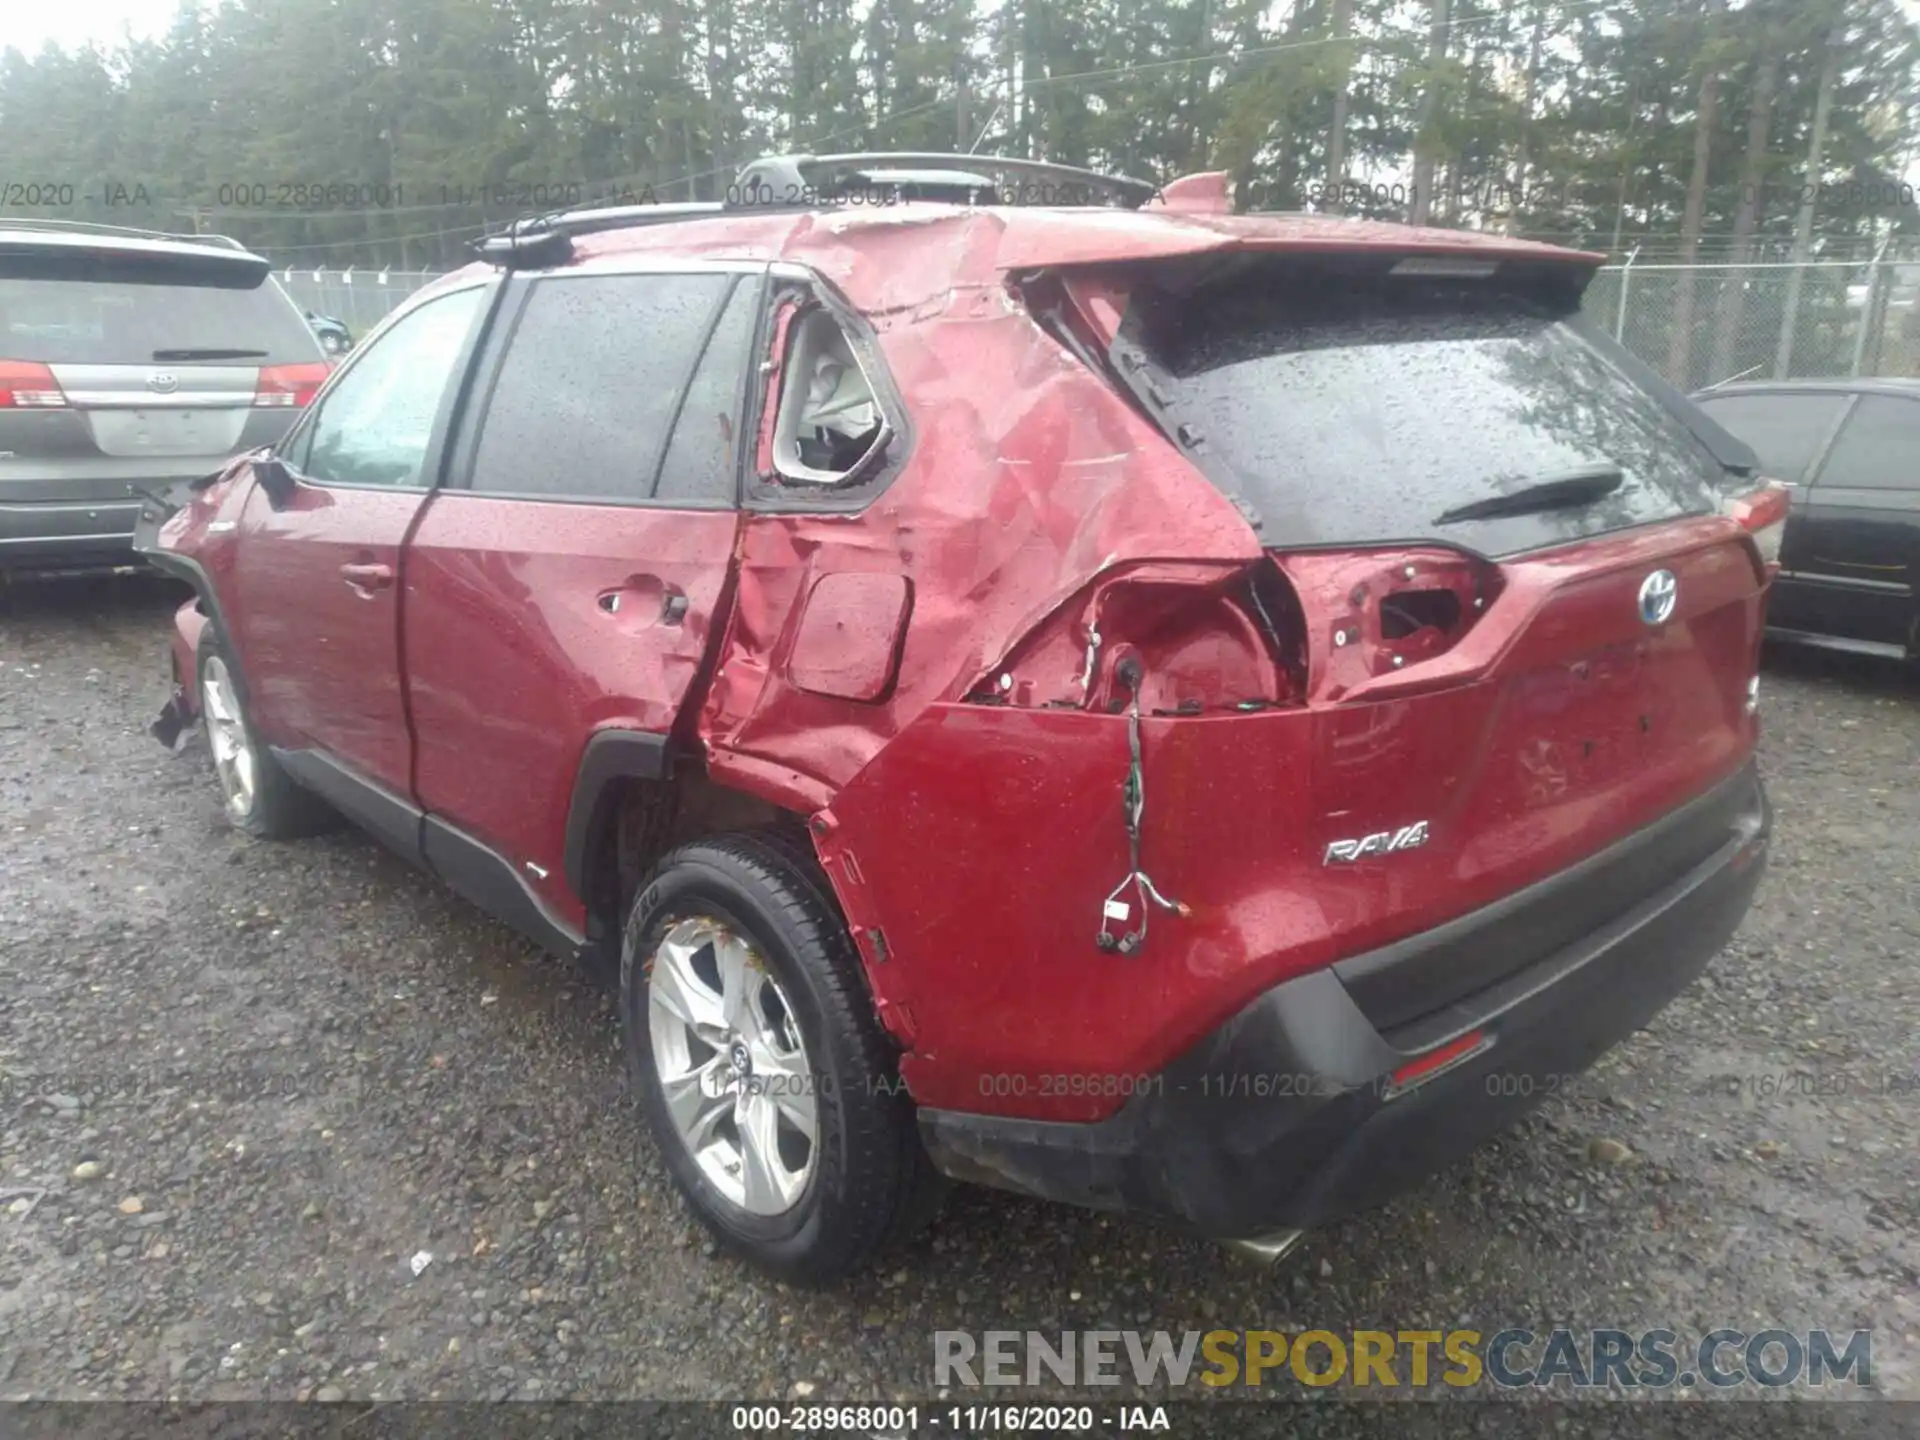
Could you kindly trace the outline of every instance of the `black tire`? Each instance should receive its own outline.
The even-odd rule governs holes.
[[[203,631],[196,658],[196,696],[203,728],[207,730],[210,750],[214,747],[215,720],[208,712],[209,667],[217,661],[230,679],[241,728],[252,756],[253,782],[250,801],[243,804],[222,779],[223,808],[231,825],[247,834],[266,839],[296,838],[328,829],[336,817],[320,798],[298,786],[274,759],[268,747],[258,738],[248,714],[247,685],[238,665],[212,622]]]
[[[668,853],[633,901],[623,935],[619,1005],[630,1077],[668,1170],[698,1217],[721,1245],[785,1281],[819,1286],[840,1279],[930,1221],[945,1188],[919,1141],[913,1106],[897,1076],[897,1051],[876,1020],[857,954],[804,836],[756,831],[695,842]],[[654,1061],[649,1016],[649,977],[656,948],[674,925],[695,915],[716,918],[749,939],[791,1008],[814,1080],[819,1131],[810,1177],[792,1207],[777,1215],[754,1214],[721,1193],[703,1172],[669,1114]]]

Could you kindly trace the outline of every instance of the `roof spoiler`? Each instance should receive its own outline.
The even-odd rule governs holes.
[[[234,238],[222,234],[171,232],[146,228],[120,226],[77,220],[0,216],[0,229],[127,239],[155,240],[208,246],[245,252],[246,247]]]
[[[508,269],[537,269],[565,263],[573,254],[573,237],[611,230],[668,224],[716,216],[727,208],[718,202],[690,202],[682,203],[632,205],[543,214],[514,221],[505,230],[478,240],[472,248],[480,258]]]
[[[31,280],[83,279],[132,284],[181,284],[213,288],[249,290],[262,286],[270,272],[270,262],[226,237],[179,236],[113,227],[0,219],[0,264],[9,276]]]
[[[1159,209],[1178,214],[1231,214],[1234,207],[1233,187],[1230,172],[1212,171],[1184,175],[1168,183],[1147,202],[1147,208]]]

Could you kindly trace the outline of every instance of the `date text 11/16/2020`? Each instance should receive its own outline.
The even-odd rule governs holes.
[[[976,1404],[951,1406],[828,1404],[745,1404],[732,1407],[731,1428],[744,1432],[821,1434],[842,1431],[869,1437],[901,1437],[919,1432],[1060,1434],[1117,1431],[1170,1431],[1172,1427],[1165,1406],[1133,1404],[1108,1408],[1071,1404]]]
[[[1397,1088],[1392,1074],[1364,1083],[1347,1083],[1326,1075],[1307,1073],[1212,1071],[1171,1084],[1163,1074],[1082,1074],[1003,1072],[983,1073],[977,1077],[978,1094],[991,1098],[1111,1097],[1126,1100],[1137,1096],[1194,1095],[1203,1100],[1264,1099],[1327,1099],[1371,1092],[1383,1098]],[[1920,1097],[1920,1073],[1796,1072],[1748,1075],[1711,1075],[1684,1090],[1697,1095],[1749,1094],[1758,1099],[1799,1096],[1839,1096]],[[1617,1091],[1620,1080],[1577,1072],[1559,1073],[1495,1070],[1475,1082],[1490,1099],[1568,1094],[1583,1083]],[[715,1095],[737,1091],[772,1096],[832,1093],[835,1081],[825,1073],[737,1075],[717,1069],[700,1082]],[[870,1093],[907,1094],[905,1083],[894,1076],[874,1078],[865,1086]]]

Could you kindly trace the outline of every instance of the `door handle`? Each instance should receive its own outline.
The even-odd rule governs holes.
[[[609,615],[619,615],[637,607],[642,615],[648,603],[658,601],[657,622],[639,621],[642,626],[651,623],[680,625],[688,612],[689,600],[685,593],[652,576],[634,577],[623,587],[602,592],[596,598],[597,606]]]
[[[348,563],[340,566],[340,574],[348,586],[364,597],[371,598],[372,592],[390,587],[393,581],[393,571],[390,566],[378,563]]]

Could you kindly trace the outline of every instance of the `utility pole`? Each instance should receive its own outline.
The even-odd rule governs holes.
[[[1824,149],[1839,55],[1830,29],[1822,33],[1821,44],[1824,55],[1810,137],[1806,171],[1802,185],[1802,202],[1797,215],[1792,253],[1793,267],[1788,273],[1788,286],[1774,362],[1774,378],[1783,379],[1789,376],[1804,277],[1804,266],[1810,249],[1816,194],[1823,168]]]
[[[955,149],[957,153],[968,153],[971,144],[970,131],[970,89],[964,54],[956,59],[956,142]]]
[[[1327,200],[1324,208],[1331,213],[1342,213],[1344,206],[1343,184],[1346,165],[1346,131],[1348,126],[1352,60],[1345,47],[1350,20],[1352,0],[1333,0],[1331,32],[1341,56],[1342,70],[1333,95],[1333,108],[1326,152],[1326,170]]]
[[[1681,224],[1678,281],[1675,315],[1668,337],[1666,378],[1683,390],[1692,389],[1696,265],[1703,221],[1719,86],[1719,59],[1716,46],[1720,35],[1719,19],[1725,10],[1724,0],[1706,0],[1701,12],[1704,68],[1699,86],[1691,170]]]
[[[1430,69],[1427,85],[1421,101],[1410,222],[1417,225],[1426,224],[1430,218],[1435,170],[1431,131],[1436,121],[1441,74],[1448,48],[1451,10],[1450,0],[1431,0],[1431,17],[1428,60]]]

